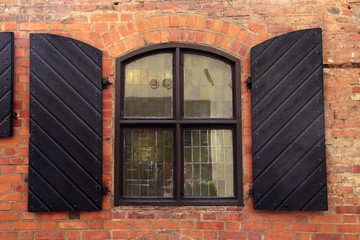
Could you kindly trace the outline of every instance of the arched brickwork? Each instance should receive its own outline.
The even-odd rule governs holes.
[[[246,61],[249,59],[250,48],[258,42],[266,40],[266,36],[261,36],[238,24],[219,19],[208,18],[200,15],[196,16],[192,15],[163,15],[161,16],[151,16],[141,17],[122,22],[113,26],[109,32],[102,35],[101,40],[105,59],[113,59],[125,53],[148,45],[175,42],[179,42],[194,43],[214,47],[238,57],[244,63],[242,74],[248,74]],[[110,67],[108,64],[106,67]]]

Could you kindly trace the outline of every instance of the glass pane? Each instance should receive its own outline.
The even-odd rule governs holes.
[[[184,171],[185,181],[184,190],[185,197],[230,197],[234,196],[233,156],[232,130],[184,130],[184,150],[185,162]]]
[[[129,197],[173,197],[173,137],[172,130],[146,129],[126,129],[124,132],[124,166],[123,170],[124,178],[124,196]]]
[[[232,93],[232,72],[231,65],[213,58],[191,54],[184,54],[184,117],[189,118],[233,118]]]
[[[141,58],[126,65],[125,68],[125,104],[124,117],[150,118],[168,118],[173,116],[173,94],[172,53],[164,53],[162,54],[157,54]]]

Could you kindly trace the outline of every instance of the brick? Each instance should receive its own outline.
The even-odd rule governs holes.
[[[12,209],[12,204],[10,203],[0,203],[0,211],[8,211]]]
[[[334,130],[330,132],[331,136],[337,138],[353,138],[358,137],[360,132],[355,130]]]
[[[341,216],[339,215],[315,215],[311,216],[311,221],[314,223],[340,223],[341,221]]]
[[[40,220],[62,220],[66,218],[66,214],[61,212],[55,212],[53,213],[39,213],[37,214],[37,218]]]
[[[249,25],[249,30],[256,33],[264,33],[265,31],[265,26],[263,25],[251,25],[250,27]]]
[[[90,222],[90,229],[103,229],[104,227],[103,222],[101,221],[97,221],[95,222]]]
[[[289,26],[272,26],[268,27],[267,31],[270,33],[285,33],[293,31],[293,28]]]
[[[88,225],[86,222],[78,221],[71,221],[67,222],[60,222],[59,225],[59,229],[87,229]]]
[[[16,232],[0,232],[0,239],[13,240],[17,240],[18,238],[18,233]]]
[[[264,214],[264,221],[269,221],[286,222],[291,222],[293,219],[293,215],[289,214]]]
[[[93,26],[93,24],[87,23],[70,23],[66,25],[66,31],[87,31],[92,30]]]
[[[224,223],[222,222],[197,222],[196,225],[196,229],[213,230],[223,230],[224,228]]]
[[[71,231],[66,233],[67,239],[70,239],[75,240],[80,239],[80,232],[73,232]]]
[[[286,231],[287,231],[287,227],[288,227],[287,223],[282,223],[274,222],[273,225],[273,231],[280,231],[278,232],[283,231],[281,232]]]
[[[245,214],[237,213],[220,213],[218,217],[219,220],[228,221],[244,221],[246,219],[246,215]]]
[[[249,16],[251,14],[251,10],[249,9],[244,8],[242,9],[230,9],[223,12],[225,13],[223,13],[225,17],[234,17],[245,16]]]
[[[342,225],[338,225],[336,226],[336,230],[339,232],[360,232],[360,225],[349,225],[351,224],[347,225],[348,224],[344,225],[346,224]]]
[[[43,223],[43,230],[55,230],[57,227],[57,222],[53,222],[47,221]]]
[[[4,25],[4,30],[7,31],[13,30],[17,30],[18,26],[19,25],[15,22],[5,22]]]
[[[151,221],[150,224],[150,228],[153,229],[178,229],[179,227],[179,222],[177,221],[163,220],[160,220],[156,221]]]
[[[309,232],[314,232],[318,231],[318,225],[312,224],[290,224],[290,230],[293,231],[298,231],[302,232],[300,231]]]
[[[225,232],[221,232],[219,238],[220,239],[235,239],[237,240],[242,239],[246,239],[246,237],[247,233],[245,232],[235,232],[227,231]]]
[[[245,230],[251,230],[262,231],[266,231],[271,229],[271,224],[269,223],[250,223],[246,222],[242,224],[242,229]]]
[[[47,30],[48,25],[46,24],[48,23],[21,23],[20,26],[20,30],[31,31],[36,31]]]
[[[118,220],[120,221],[106,221],[105,224],[105,229],[132,229],[134,224],[132,221],[120,220],[122,221]]]
[[[63,232],[36,232],[35,235],[36,239],[64,239],[64,237],[65,233]]]
[[[64,26],[64,24],[60,23],[50,23],[49,27],[50,29],[50,30],[54,31],[58,31],[63,30]]]
[[[155,233],[155,231],[151,231],[147,230],[144,231],[140,230],[138,231],[128,231],[127,233],[128,239],[134,239],[139,237],[142,236],[150,235]],[[119,232],[119,236],[118,238],[120,238],[120,236],[123,236],[123,233],[121,232]],[[126,236],[126,233],[124,232],[124,236]],[[122,238],[125,239],[125,238],[126,237]],[[114,235],[115,237],[115,234]]]
[[[276,232],[266,232],[265,235],[265,240],[291,240],[295,239],[292,237],[294,236],[293,233],[279,232],[280,233]]]
[[[109,232],[99,231],[92,231],[90,232],[84,232],[84,239],[110,239],[110,234]]]
[[[215,213],[211,213],[207,214],[208,213],[203,213],[202,216],[203,220],[216,220],[217,215]]]
[[[110,219],[110,214],[112,213],[108,212],[84,212],[82,215],[84,219],[101,219],[105,220],[106,219]]]
[[[92,22],[96,22],[113,21],[117,21],[118,19],[118,14],[114,13],[105,13],[103,14],[97,14],[91,15],[90,19]]]
[[[19,219],[19,214],[15,212],[2,212],[0,215],[0,220],[2,221],[17,220]]]
[[[13,225],[13,229],[16,230],[34,230],[41,229],[41,223],[39,222],[14,222]]]
[[[341,240],[342,238],[341,239],[341,234],[314,234],[313,236],[313,240]]]
[[[357,216],[355,215],[343,215],[343,223],[356,223],[357,221]]]

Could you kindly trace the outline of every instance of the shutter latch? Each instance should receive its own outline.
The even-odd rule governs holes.
[[[109,79],[107,78],[102,78],[102,87],[103,89],[107,89],[109,85],[113,84],[107,80]]]
[[[252,85],[251,81],[251,77],[248,77],[247,82],[246,80],[247,87],[248,89],[252,89],[252,88],[251,84]]]
[[[18,119],[17,113],[15,112],[12,113],[12,118],[16,120]]]

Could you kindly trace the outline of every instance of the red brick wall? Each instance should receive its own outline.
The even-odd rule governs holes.
[[[187,239],[244,239],[339,240],[360,240],[360,205],[359,201],[360,187],[360,76],[360,0],[225,0],[221,1],[195,0],[121,0],[116,3],[104,0],[2,0],[0,4],[0,30],[15,32],[15,110],[20,117],[14,121],[14,138],[0,138],[0,239]],[[124,53],[147,45],[169,42],[186,42],[212,46],[234,55],[242,61],[242,73],[243,91],[242,95],[243,123],[244,207],[113,207],[113,145],[114,85],[105,90],[103,96],[104,120],[103,180],[112,192],[104,197],[102,212],[61,213],[27,213],[27,171],[29,130],[29,33],[44,32],[63,35],[87,42],[103,51],[103,75],[114,81],[114,59]],[[250,92],[245,88],[245,81],[249,75],[249,50],[253,46],[272,37],[288,32],[313,27],[323,28],[324,63],[329,67],[324,69],[325,107],[329,210],[325,212],[283,212],[253,211],[252,200],[247,193],[252,183]]]

